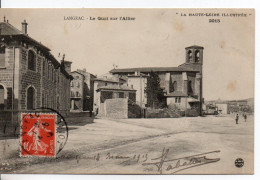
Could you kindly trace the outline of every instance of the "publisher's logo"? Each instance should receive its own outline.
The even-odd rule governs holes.
[[[237,158],[235,161],[235,165],[238,169],[239,168],[243,167],[244,163],[244,160],[240,158]]]

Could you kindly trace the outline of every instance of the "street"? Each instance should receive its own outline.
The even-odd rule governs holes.
[[[192,117],[157,119],[94,119],[93,123],[81,123],[74,125],[69,125],[69,136],[66,146],[56,158],[43,158],[19,157],[19,139],[4,139],[0,140],[1,148],[0,153],[1,157],[0,172],[15,173],[46,173],[50,174],[54,173],[71,174],[112,174],[139,174],[201,174],[205,173],[210,174],[252,174],[253,167],[254,127],[253,116],[248,116],[247,123],[240,115],[239,124],[235,125],[235,115],[220,116]],[[243,167],[239,168],[234,165],[237,158],[242,158],[244,162]],[[189,164],[183,162],[188,161],[197,157],[196,161]],[[218,159],[212,161],[208,159]]]

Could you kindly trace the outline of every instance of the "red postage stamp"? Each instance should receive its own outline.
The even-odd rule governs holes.
[[[56,118],[57,118],[56,114],[40,113],[41,114],[31,113],[22,113],[21,116],[22,120],[21,127],[21,153],[20,151],[21,156],[36,156],[55,157],[55,144]]]

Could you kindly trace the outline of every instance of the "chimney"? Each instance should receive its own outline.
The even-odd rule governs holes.
[[[65,55],[64,53],[61,61],[61,65],[63,69],[64,68],[66,72],[68,72],[70,75],[71,71],[71,66],[72,62],[68,61],[65,61]]]
[[[22,30],[23,34],[26,34],[27,36],[27,25],[28,25],[25,19],[23,23],[22,21]]]

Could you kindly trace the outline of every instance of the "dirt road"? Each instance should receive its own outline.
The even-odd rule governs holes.
[[[119,120],[97,119],[91,124],[70,126],[68,143],[56,159],[38,159],[34,161],[30,159],[26,165],[26,159],[17,156],[17,150],[14,144],[17,140],[11,139],[6,141],[1,140],[2,145],[9,144],[11,149],[5,156],[9,158],[1,161],[4,163],[10,163],[8,173],[55,173],[70,174],[74,173],[81,174],[94,174],[98,173],[107,174],[144,174],[199,174],[203,173],[210,174],[240,174],[253,172],[253,117],[249,116],[247,122],[244,122],[242,118],[237,126],[233,116],[221,117],[208,116],[208,117],[185,118],[165,119],[123,119]],[[235,166],[235,159],[242,158],[244,162],[243,167],[239,168]],[[23,162],[15,166],[18,162]]]

